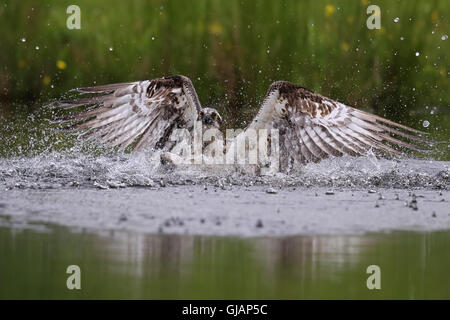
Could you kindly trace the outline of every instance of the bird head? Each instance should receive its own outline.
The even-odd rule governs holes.
[[[200,112],[199,110],[197,121],[201,121],[203,126],[207,128],[213,128],[220,129],[220,127],[222,123],[222,119],[220,115],[216,109],[207,107],[206,108],[202,108]]]

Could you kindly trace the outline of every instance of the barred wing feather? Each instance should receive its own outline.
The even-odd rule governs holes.
[[[419,151],[427,151],[433,142],[423,137],[425,133],[367,112],[356,109],[308,90],[292,83],[284,81],[279,81],[272,84],[269,89],[260,110],[250,126],[256,129],[261,128],[275,128],[280,130],[280,136],[281,150],[286,154],[281,154],[282,157],[288,157],[293,161],[304,162],[319,161],[330,156],[340,156],[347,154],[354,156],[362,155],[371,149],[377,154],[401,154],[402,148]]]
[[[63,102],[63,106],[68,107],[87,106],[86,110],[61,119],[61,122],[70,123],[68,129],[84,129],[82,137],[94,139],[101,143],[122,149],[126,148],[134,143],[133,150],[138,151],[148,149],[163,148],[174,128],[184,128],[192,130],[200,104],[194,88],[189,78],[182,76],[174,76],[163,78],[134,82],[111,84],[100,86],[76,89],[81,94],[87,94],[91,96]]]

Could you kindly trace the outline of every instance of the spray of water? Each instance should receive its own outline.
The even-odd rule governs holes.
[[[390,188],[412,188],[449,189],[450,162],[421,160],[409,158],[397,159],[380,159],[371,154],[358,158],[347,156],[340,158],[331,158],[318,163],[313,163],[298,167],[289,174],[278,173],[272,176],[255,176],[238,167],[226,166],[211,167],[205,166],[187,166],[179,168],[168,168],[161,165],[158,153],[124,153],[77,139],[76,135],[62,131],[48,120],[58,116],[53,108],[44,108],[41,112],[24,118],[19,116],[0,119],[2,130],[0,137],[0,189],[24,188],[29,189],[82,188],[101,188],[148,187],[159,188],[171,185],[200,184],[212,184],[221,188],[227,188],[236,185],[267,185],[283,187],[289,186],[363,188],[383,187]]]

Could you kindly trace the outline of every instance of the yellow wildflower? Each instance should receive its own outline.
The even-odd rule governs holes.
[[[50,84],[51,80],[51,78],[47,75],[43,77],[43,84],[46,85]]]
[[[221,24],[217,22],[215,22],[209,25],[209,31],[211,34],[215,34],[218,35],[222,34],[223,30],[223,28]]]
[[[335,7],[334,6],[329,4],[325,6],[325,16],[327,17],[331,17],[334,13],[335,11]]]
[[[344,42],[341,44],[341,49],[346,52],[347,51],[348,51],[350,47],[348,43]]]
[[[438,23],[439,21],[439,14],[437,10],[434,10],[431,14],[431,18],[433,23]]]
[[[56,63],[57,68],[61,70],[65,69],[67,66],[66,62],[62,60],[58,60]]]

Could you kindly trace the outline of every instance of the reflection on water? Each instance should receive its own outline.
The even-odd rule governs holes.
[[[404,232],[358,236],[310,236],[279,238],[258,238],[246,239],[219,237],[163,235],[153,235],[125,232],[88,233],[83,231],[71,231],[61,227],[49,227],[48,232],[0,228],[0,298],[88,298],[145,298],[149,299],[172,298],[266,298],[270,299],[327,298],[450,298],[450,277],[448,273],[450,265],[450,232],[421,233]],[[380,265],[382,274],[382,290],[372,292],[366,288],[366,267],[372,264]],[[65,286],[67,277],[65,269],[72,264],[80,265],[82,272],[81,291],[68,291]]]

